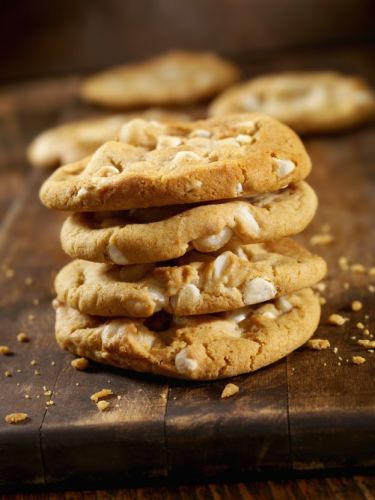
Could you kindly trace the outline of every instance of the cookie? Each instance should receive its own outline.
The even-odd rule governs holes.
[[[134,120],[124,125],[120,133],[120,140],[107,142],[96,151],[92,157],[56,170],[42,186],[40,194],[42,202],[48,207],[62,210],[85,211],[120,210],[234,198],[274,191],[305,178],[310,172],[311,162],[301,141],[293,131],[273,118],[257,114],[242,114],[190,122],[170,123],[166,124],[154,121]]]
[[[81,88],[81,96],[84,100],[112,108],[161,105],[184,104],[189,103],[213,96],[238,80],[239,71],[233,64],[212,53],[206,53],[175,51],[171,51],[147,61],[116,67],[87,78],[83,82]]]
[[[118,135],[122,126],[125,123],[136,117],[141,117],[146,119],[171,120],[186,120],[190,118],[182,113],[177,113],[168,112],[156,109],[152,109],[134,114],[122,114],[74,121],[47,130],[43,132],[35,138],[28,148],[27,153],[28,159],[33,166],[41,168],[45,168],[56,167],[62,164],[74,162],[94,153],[104,142],[115,139]]]
[[[148,317],[161,310],[177,315],[192,315],[213,313],[235,309],[269,300],[315,284],[326,275],[326,263],[320,256],[312,254],[291,239],[285,239],[277,242],[249,245],[239,245],[234,243],[228,245],[218,252],[207,254],[193,251],[178,259],[164,264],[151,264],[120,266],[94,263],[82,260],[73,261],[63,268],[56,277],[55,286],[58,300],[87,314],[111,317],[121,316]]]
[[[234,113],[254,111],[268,114],[284,122],[300,133],[334,131],[357,125],[375,116],[375,94],[365,81],[360,78],[347,76],[333,72],[285,72],[287,73],[273,74],[259,77],[231,88],[219,96],[211,105],[209,111],[211,116],[219,116]]]
[[[246,244],[280,239],[301,232],[313,218],[317,207],[317,198],[311,187],[303,181],[276,192],[238,200],[186,206],[182,205],[115,212],[76,213],[68,217],[63,226],[61,234],[61,241],[64,251],[72,257],[97,262],[105,262],[123,265],[144,263],[167,260],[179,257],[192,249],[202,252],[211,252],[216,251],[235,238]]]
[[[320,314],[320,307],[318,299],[309,288],[258,306],[248,306],[240,310],[213,315],[189,317],[176,317],[159,313],[147,320],[136,320],[128,318],[108,319],[86,315],[55,300],[56,314],[56,338],[61,347],[79,356],[83,356],[98,362],[141,372],[148,372],[178,378],[198,380],[210,380],[228,377],[254,371],[279,360],[305,343],[313,334],[318,325]]]

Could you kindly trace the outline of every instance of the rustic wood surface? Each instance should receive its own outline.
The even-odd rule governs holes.
[[[36,193],[46,174],[31,170],[25,159],[25,147],[34,135],[48,126],[79,116],[91,115],[95,110],[78,102],[76,95],[78,77],[6,86],[0,94],[0,257],[0,344],[8,345],[15,354],[0,357],[0,484],[17,486],[62,483],[82,486],[102,480],[111,485],[136,478],[141,482],[157,476],[185,481],[187,477],[249,477],[259,472],[283,473],[311,469],[368,467],[375,466],[375,406],[373,384],[375,355],[360,348],[350,336],[363,337],[354,325],[361,320],[374,333],[374,296],[367,288],[375,279],[366,275],[340,271],[337,259],[344,254],[353,262],[374,267],[375,232],[374,151],[375,127],[370,125],[343,134],[309,137],[305,142],[315,165],[310,181],[320,196],[320,207],[316,219],[301,240],[305,242],[325,224],[330,224],[335,241],[332,245],[316,248],[329,261],[326,296],[327,301],[316,337],[327,338],[338,351],[313,352],[302,349],[276,364],[252,375],[235,377],[241,393],[229,400],[220,400],[220,393],[226,382],[188,384],[144,376],[93,365],[87,373],[77,372],[70,367],[71,356],[59,350],[53,339],[52,282],[57,270],[68,260],[60,248],[58,234],[65,214],[51,213],[40,204]],[[272,69],[300,67],[330,67],[364,75],[374,83],[373,49],[279,54],[276,59],[237,58],[243,65],[245,74],[253,74]],[[149,491],[155,491],[155,498],[204,498],[233,497],[240,492],[252,498],[282,498],[282,483],[263,483],[166,488],[112,493],[117,498],[146,498]],[[372,498],[374,484],[367,477],[352,479],[301,480],[290,484],[291,498],[312,498],[313,490],[336,492],[336,498]],[[104,387],[111,388],[122,400],[111,399],[112,411],[99,413],[89,398],[92,393]],[[27,423],[16,426],[6,425],[2,417],[13,411],[26,411],[31,418]],[[337,311],[352,318],[344,327],[327,326],[327,316]],[[72,493],[72,498],[90,497],[111,498],[111,492]],[[353,299],[360,299],[365,304],[362,311],[353,314],[348,307]],[[354,354],[365,355],[367,363],[356,367],[349,361]],[[15,340],[21,330],[31,337],[30,343],[20,344]],[[52,391],[53,406],[46,406],[43,386]],[[12,378],[3,375],[6,370],[12,371]],[[24,283],[30,276],[33,281],[31,285]]]

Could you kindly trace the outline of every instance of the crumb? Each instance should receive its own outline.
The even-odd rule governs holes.
[[[6,268],[8,269],[5,269],[4,273],[5,277],[9,279],[14,277],[15,273],[14,269],[10,268]]]
[[[4,345],[0,345],[0,354],[3,355],[7,355],[11,354],[11,351],[9,347]]]
[[[327,300],[323,297],[319,297],[319,301],[321,305],[325,305],[327,302]]]
[[[34,370],[34,375],[39,376],[41,375],[41,372],[38,370]]]
[[[11,424],[15,424],[26,421],[29,418],[27,413],[17,412],[18,413],[13,413],[6,415],[4,419],[6,423]]]
[[[334,241],[334,237],[330,234],[314,234],[310,239],[310,244],[314,246],[319,245],[326,245],[330,244]]]
[[[338,351],[338,348],[336,347],[334,347],[333,351],[336,355]]]
[[[117,397],[118,400],[121,400],[122,398],[121,394],[120,396],[119,394]]]
[[[26,394],[24,395],[25,399],[32,399],[30,395],[28,394]]]
[[[353,356],[352,359],[352,363],[356,365],[360,365],[366,362],[366,359],[364,357],[360,356]]]
[[[323,224],[320,229],[322,233],[327,233],[331,232],[331,225],[329,224]]]
[[[221,394],[221,398],[227,398],[232,396],[239,392],[240,388],[236,385],[232,383],[228,383],[224,388]]]
[[[375,276],[375,267],[370,267],[372,268],[369,268],[368,272],[369,276]]]
[[[338,362],[337,365],[340,366],[343,364],[340,362]]]
[[[38,364],[38,362],[34,359],[29,363],[33,366],[34,366]]]
[[[72,360],[71,362],[71,366],[77,370],[85,370],[89,366],[89,362],[86,358],[82,357],[81,358],[77,358]]]
[[[28,320],[31,322],[35,319],[35,315],[33,314],[29,314],[28,316]]]
[[[16,336],[18,342],[23,343],[28,342],[30,340],[27,334],[23,332],[19,332],[21,333],[18,333],[17,338]]]
[[[357,337],[355,336],[351,336],[350,339],[352,340],[356,340]]]
[[[4,373],[5,376],[8,377],[12,377],[12,372],[8,370],[7,369]]]
[[[323,282],[322,282],[315,284],[313,288],[319,291],[320,292],[324,292],[326,289],[327,288],[327,284]]]
[[[93,401],[97,402],[99,399],[104,398],[113,394],[112,390],[108,389],[102,389],[102,390],[91,395],[90,398]]]
[[[49,400],[44,403],[48,406],[52,406],[56,404],[54,402],[53,400]]]
[[[350,268],[351,272],[356,273],[365,273],[366,271],[365,265],[364,267],[362,264],[357,264],[350,265]]]
[[[370,293],[374,293],[375,291],[375,286],[373,285],[368,285],[368,289]]]
[[[339,326],[341,326],[349,320],[349,318],[346,318],[338,314],[331,314],[328,319],[329,324]]]
[[[22,373],[22,370],[20,369],[15,370],[18,372],[16,373]]]
[[[364,328],[364,324],[361,322],[357,322],[356,325],[357,328],[363,330]]]
[[[40,299],[36,298],[34,298],[33,301],[33,305],[38,305],[40,303]]]
[[[367,336],[371,335],[370,334],[369,328],[368,330],[367,328],[363,330],[363,334]]]
[[[44,391],[43,395],[49,397],[52,395],[52,391],[50,390],[44,390]]]
[[[326,349],[330,347],[330,343],[328,339],[310,339],[306,344],[308,348],[315,350],[322,350]]]
[[[26,277],[25,280],[25,285],[30,286],[33,284],[33,280],[32,277]]]
[[[350,284],[347,282],[346,281],[343,285],[344,289],[347,290],[350,288]]]
[[[51,366],[56,366],[56,362],[54,361],[52,361],[51,364]]]
[[[108,409],[109,405],[110,405],[108,401],[97,401],[96,404],[97,408],[101,411],[104,411]]]
[[[75,385],[78,386],[81,384],[78,382],[76,382]]]
[[[370,340],[366,339],[360,339],[362,340],[358,340],[357,343],[358,344],[367,349],[371,348],[369,349],[375,348],[375,341]]]
[[[342,356],[338,356],[338,358],[341,362],[343,360]]]
[[[363,317],[367,320],[370,318],[369,314],[367,314]]]
[[[345,271],[349,269],[349,267],[348,258],[344,256],[341,256],[338,260],[339,267],[343,270]]]
[[[355,300],[351,302],[351,309],[354,311],[358,311],[362,309],[363,305],[361,301]]]

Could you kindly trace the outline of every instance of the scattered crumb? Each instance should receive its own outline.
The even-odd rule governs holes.
[[[29,418],[27,413],[17,412],[18,413],[13,413],[6,415],[4,419],[6,423],[11,424],[16,424],[22,422],[23,422]]]
[[[81,384],[78,382],[76,382],[75,385],[78,386]]]
[[[31,286],[33,284],[33,280],[32,277],[26,277],[25,279],[25,283],[27,286]]]
[[[12,377],[12,372],[8,370],[7,369],[4,373],[5,376],[8,377]]]
[[[14,277],[15,273],[14,269],[10,268],[6,268],[4,271],[4,273],[5,277],[9,279]]]
[[[326,245],[330,244],[334,241],[334,237],[330,234],[314,234],[310,239],[310,244],[314,246],[319,245]]]
[[[121,394],[120,396],[119,394],[117,397],[118,400],[121,400],[122,398]]]
[[[40,299],[36,298],[34,298],[33,301],[33,305],[38,305],[40,303]]]
[[[349,318],[346,318],[338,314],[331,314],[328,319],[329,324],[335,325],[337,326],[341,326],[349,320]]]
[[[364,324],[361,322],[357,322],[356,325],[357,328],[363,330],[364,328]]]
[[[91,395],[90,398],[93,401],[97,402],[99,399],[104,398],[108,396],[113,395],[113,391],[110,389],[103,389]]]
[[[358,311],[362,309],[363,305],[361,301],[355,300],[351,302],[351,309],[354,311]]]
[[[3,355],[7,355],[11,354],[11,351],[9,347],[4,345],[0,345],[0,354]]]
[[[369,268],[368,272],[369,276],[375,276],[375,267],[370,267],[372,268]]]
[[[368,289],[370,293],[374,293],[375,291],[375,286],[373,285],[368,285]]]
[[[325,305],[327,302],[327,300],[323,297],[319,297],[319,301],[321,305]]]
[[[41,372],[38,370],[34,370],[34,375],[39,376],[41,375]]]
[[[315,287],[312,287],[320,292],[324,292],[326,290],[327,286],[327,284],[323,282],[320,282],[313,286]]]
[[[43,395],[49,397],[52,395],[52,391],[50,390],[44,390],[44,391]]]
[[[327,233],[331,232],[331,225],[329,224],[323,224],[320,229],[322,233]]]
[[[352,340],[356,340],[357,337],[355,336],[351,336],[350,339]]]
[[[369,314],[367,314],[364,316],[367,321],[370,317]]]
[[[28,394],[26,394],[24,395],[25,399],[32,399],[30,395]]]
[[[347,282],[346,281],[343,285],[344,289],[347,290],[350,288],[350,284]]]
[[[82,357],[81,358],[77,358],[72,360],[71,362],[71,366],[77,370],[85,370],[89,366],[89,362],[86,358]]]
[[[342,356],[338,356],[338,358],[341,362],[343,360]]]
[[[33,314],[29,314],[28,316],[28,320],[31,322],[35,319],[35,315]]]
[[[357,343],[358,344],[367,349],[370,349],[375,348],[375,341],[374,341],[367,339],[361,339],[363,340],[358,340]]]
[[[369,328],[368,330],[367,328],[363,330],[363,334],[369,336],[370,334]]]
[[[26,333],[22,332],[19,332],[17,336],[17,341],[21,343],[24,343],[29,341],[30,339]]]
[[[54,402],[53,400],[49,400],[44,403],[48,406],[52,406],[56,404]]]
[[[96,404],[97,408],[101,411],[104,411],[108,409],[109,405],[110,405],[108,401],[98,401]]]
[[[344,256],[341,256],[338,260],[339,267],[343,270],[345,271],[349,269],[349,267],[348,258]]]
[[[336,347],[334,347],[333,351],[336,355],[338,351],[338,348]]]
[[[361,264],[354,264],[350,266],[350,268],[351,272],[356,273],[365,273],[366,271],[366,267]]]
[[[51,366],[56,366],[56,362],[54,361],[52,361],[51,364]]]
[[[326,349],[330,347],[330,343],[328,339],[310,339],[306,344],[308,348],[315,350],[322,350]]]
[[[352,359],[352,363],[356,365],[360,365],[366,362],[366,359],[364,357],[360,356],[353,356]]]
[[[232,383],[228,383],[224,388],[221,394],[221,398],[227,398],[232,396],[239,392],[240,388],[236,385]]]
[[[18,372],[16,373],[22,373],[22,370],[20,369],[15,370]]]
[[[29,363],[33,366],[34,366],[38,364],[38,362],[34,359]]]

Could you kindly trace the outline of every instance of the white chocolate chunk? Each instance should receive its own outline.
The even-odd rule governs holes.
[[[219,280],[223,275],[225,270],[228,265],[229,262],[230,252],[224,252],[215,259],[213,263],[213,275],[215,279]]]
[[[243,185],[241,183],[237,183],[236,186],[236,194],[239,195],[243,192]]]
[[[266,301],[271,299],[275,297],[276,293],[276,289],[274,285],[269,281],[259,277],[253,279],[246,283],[243,292],[243,299],[245,304],[249,305],[258,303]]]
[[[120,173],[120,170],[114,166],[112,165],[107,165],[102,167],[92,176],[95,177],[110,177],[114,175],[116,175]]]
[[[80,199],[84,197],[88,194],[89,191],[86,188],[82,187],[77,191],[76,198]]]
[[[243,144],[250,144],[253,140],[252,136],[245,134],[239,134],[239,135],[234,138],[234,139],[242,145]]]
[[[197,129],[193,132],[194,136],[204,138],[209,138],[211,136],[211,132],[207,130],[201,129]]]
[[[252,308],[248,307],[244,307],[235,310],[226,312],[225,315],[225,319],[235,322],[236,324],[240,323],[246,319],[250,313]]]
[[[256,220],[250,210],[244,206],[241,206],[237,211],[237,219],[239,219],[245,227],[247,231],[247,232],[253,236],[258,236],[260,232],[260,228]]]
[[[114,245],[110,243],[108,246],[108,255],[110,259],[113,263],[121,265],[125,265],[129,264],[129,261],[123,253]]]
[[[289,312],[293,307],[293,305],[284,297],[279,297],[276,301],[276,307],[283,313]]]
[[[140,331],[136,333],[131,335],[131,336],[136,342],[149,349],[151,348],[155,341],[155,336],[150,333]]]
[[[176,355],[175,360],[175,365],[178,372],[182,374],[190,374],[190,373],[195,371],[198,367],[198,363],[195,359],[188,357],[188,348],[184,348]]]
[[[198,154],[192,151],[179,151],[174,157],[171,162],[177,165],[184,162],[194,160],[192,161],[197,161],[202,159]]]
[[[157,144],[156,148],[159,149],[170,147],[176,147],[180,145],[182,141],[180,137],[172,136],[167,136],[163,135],[158,137]]]
[[[203,252],[209,252],[214,251],[219,249],[227,243],[231,238],[233,233],[231,229],[225,226],[219,233],[215,234],[205,237],[198,238],[192,242],[192,246],[197,250]]]
[[[277,175],[280,177],[286,176],[294,170],[296,166],[294,162],[290,160],[286,159],[281,159],[275,158],[272,160],[276,163],[277,167]]]
[[[186,285],[179,291],[177,303],[182,305],[187,304],[191,305],[189,306],[194,306],[200,301],[201,295],[199,288],[195,285],[191,283]]]
[[[148,289],[150,295],[152,299],[155,304],[155,312],[160,311],[167,303],[167,298],[163,292],[159,289],[155,287],[149,286]]]

